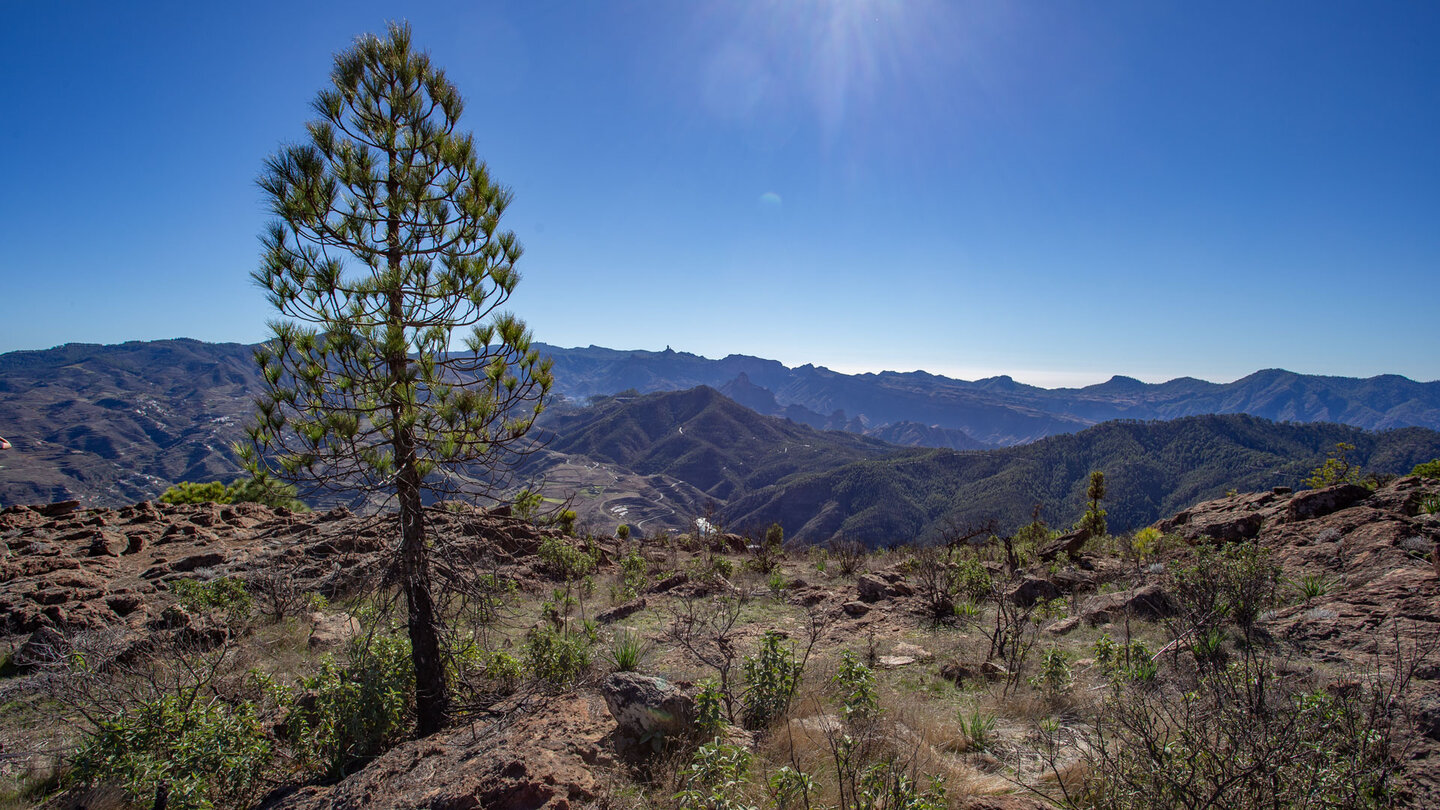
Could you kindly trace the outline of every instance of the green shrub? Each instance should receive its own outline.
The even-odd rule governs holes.
[[[569,509],[561,509],[552,520],[552,524],[561,530],[565,535],[574,535],[578,514],[575,510]]]
[[[1440,479],[1440,459],[1435,459],[1417,465],[1411,470],[1410,475],[1418,476],[1435,479]]]
[[[169,694],[104,721],[82,741],[72,760],[72,778],[85,785],[112,784],[122,787],[134,802],[148,802],[180,810],[251,806],[267,784],[260,779],[272,758],[272,749],[250,703],[243,702],[233,707],[217,700],[189,700]]]
[[[724,697],[718,684],[713,680],[707,679],[701,683],[695,698],[696,716],[696,729],[701,737],[712,738],[721,732],[725,726]]]
[[[551,572],[567,581],[579,580],[593,572],[598,564],[598,549],[583,551],[562,537],[546,537],[542,541],[537,553],[541,561]]]
[[[810,808],[810,795],[816,792],[817,787],[814,779],[803,771],[797,770],[788,765],[780,767],[769,779],[767,785],[775,810],[790,810],[801,807]]]
[[[229,493],[227,487],[219,481],[214,481],[206,483],[182,481],[167,489],[158,499],[162,503],[174,504],[229,503]]]
[[[1357,483],[1360,479],[1360,471],[1349,462],[1348,453],[1355,450],[1355,445],[1344,442],[1337,442],[1322,465],[1314,469],[1304,481],[1306,488],[1316,489],[1343,483]]]
[[[238,479],[228,487],[228,503],[252,502],[275,508],[285,508],[299,512],[309,511],[308,506],[298,499],[298,491],[295,486],[269,477]]]
[[[297,498],[298,492],[294,486],[269,477],[259,478],[237,479],[228,486],[216,481],[206,483],[182,481],[167,489],[158,499],[161,503],[176,504],[190,504],[209,503],[226,504],[246,502],[254,502],[274,508],[288,508],[294,511],[308,511],[308,507]]]
[[[331,778],[340,778],[393,745],[403,734],[413,709],[414,676],[408,638],[392,635],[378,635],[368,639],[358,638],[350,643],[348,660],[343,666],[329,655],[322,660],[318,674],[300,679],[301,697],[290,701],[284,729],[301,762]]]
[[[1042,656],[1039,673],[1031,680],[1031,684],[1042,690],[1046,695],[1053,696],[1068,690],[1073,681],[1073,675],[1068,656],[1065,652],[1057,647],[1052,647]]]
[[[516,496],[513,503],[513,512],[515,516],[523,520],[532,521],[537,517],[539,510],[543,503],[543,497],[540,492],[535,492],[526,488],[521,490]]]
[[[938,776],[932,777],[928,788],[922,790],[901,762],[891,759],[870,766],[863,775],[856,798],[856,810],[947,810],[948,806],[943,778]]]
[[[1306,602],[1327,595],[1333,587],[1333,580],[1325,574],[1306,574],[1295,584],[1296,590],[1301,599]]]
[[[1190,626],[1202,631],[1228,618],[1238,626],[1248,637],[1261,612],[1274,603],[1279,585],[1281,572],[1268,550],[1254,543],[1231,543],[1219,550],[1208,546],[1199,546],[1189,563],[1173,567],[1171,575],[1172,592],[1176,597],[1185,620]]]
[[[799,685],[804,665],[795,658],[793,646],[784,646],[782,634],[772,630],[766,632],[756,655],[744,657],[743,670],[747,687],[742,700],[744,726],[757,730],[766,728],[785,713]]]
[[[524,650],[526,663],[531,675],[542,682],[558,688],[568,687],[580,679],[590,667],[590,640],[581,634],[565,633],[550,625],[540,625],[530,630],[527,634]]]
[[[980,606],[968,600],[963,600],[954,604],[954,614],[957,620],[963,624],[977,622],[982,612]]]
[[[235,577],[225,577],[205,582],[189,579],[176,580],[171,586],[179,604],[192,613],[211,615],[220,612],[231,625],[245,621],[254,602],[243,581]]]
[[[876,684],[876,678],[872,669],[859,660],[854,651],[846,650],[841,653],[840,667],[832,680],[839,691],[843,717],[852,724],[874,717],[879,714],[879,699]]]
[[[697,748],[682,775],[683,789],[675,795],[679,810],[756,810],[753,806],[744,803],[742,792],[745,786],[752,755],[746,750],[717,738]]]
[[[991,596],[993,589],[993,582],[989,572],[979,560],[973,557],[967,557],[957,564],[954,575],[954,579],[957,593],[969,601],[977,604]]]
[[[637,597],[648,585],[648,561],[637,551],[633,550],[619,559],[619,565],[621,576],[621,586],[623,598],[628,601]]]
[[[1210,672],[1191,689],[1130,688],[1117,683],[1094,723],[1093,736],[1102,743],[1084,749],[1088,773],[1080,807],[1124,810],[1161,807],[1291,808],[1375,808],[1395,806],[1395,774],[1403,764],[1396,751],[1394,737],[1401,725],[1400,681],[1374,683],[1351,690],[1325,690],[1288,678],[1279,678],[1262,662],[1249,660]]]

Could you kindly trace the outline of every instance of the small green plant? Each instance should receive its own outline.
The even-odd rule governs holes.
[[[1159,550],[1164,535],[1154,527],[1145,527],[1135,532],[1129,539],[1126,550],[1137,568],[1146,560],[1151,559]]]
[[[989,572],[979,560],[973,557],[967,557],[959,562],[955,567],[954,578],[957,593],[970,602],[979,603],[991,596],[994,586]]]
[[[1140,639],[1133,639],[1127,644],[1117,643],[1108,633],[1104,633],[1091,645],[1095,661],[1104,673],[1114,679],[1127,679],[1138,682],[1152,682],[1158,675],[1158,664],[1152,660],[1148,649]]]
[[[755,548],[754,557],[750,565],[757,571],[764,574],[770,574],[778,567],[782,555],[784,534],[783,529],[778,523],[772,523],[767,529],[763,539]]]
[[[954,613],[957,620],[962,624],[972,624],[979,621],[982,611],[981,607],[970,600],[962,600],[954,604]]]
[[[776,599],[783,597],[787,584],[786,578],[780,568],[773,569],[767,578],[767,586]]]
[[[859,660],[858,656],[851,650],[842,651],[840,664],[836,674],[832,680],[839,692],[843,717],[853,725],[859,721],[877,716],[880,709],[875,675],[871,668]]]
[[[697,749],[682,774],[683,789],[675,795],[679,810],[755,810],[754,806],[743,803],[743,791],[746,784],[752,755],[745,749],[716,738]]]
[[[243,581],[234,577],[226,577],[205,582],[189,579],[176,580],[172,587],[179,603],[188,610],[203,612],[215,610],[230,611],[248,611],[252,601]]]
[[[931,776],[929,787],[922,790],[901,764],[896,760],[888,758],[867,768],[860,782],[860,789],[856,797],[858,810],[945,810],[948,806],[943,777]]]
[[[527,634],[524,650],[527,667],[535,678],[553,687],[560,688],[568,687],[580,679],[589,668],[591,662],[589,640],[584,634],[563,632],[552,625],[544,624],[531,629]]]
[[[1073,674],[1068,655],[1057,647],[1050,647],[1041,658],[1040,669],[1036,676],[1031,679],[1031,684],[1040,689],[1048,696],[1056,696],[1068,690],[1073,682]]]
[[[747,728],[758,730],[766,728],[783,715],[800,683],[804,664],[796,659],[793,647],[784,645],[782,636],[778,631],[766,631],[756,655],[744,657],[743,671],[747,687],[742,700],[742,721]]]
[[[630,526],[627,524],[619,524],[614,535],[620,540],[625,541],[629,539],[631,532]]]
[[[815,780],[804,772],[787,765],[782,767],[772,774],[767,784],[772,802],[775,810],[792,810],[797,807],[810,807],[810,797],[817,789]]]
[[[634,672],[638,670],[651,649],[650,643],[637,632],[623,628],[614,635],[605,653],[605,659],[615,672]]]
[[[204,582],[188,579],[177,580],[171,586],[180,606],[193,613],[211,615],[220,613],[228,624],[235,625],[243,622],[249,615],[253,601],[243,581],[235,577],[226,577]]]
[[[1226,634],[1223,628],[1218,626],[1212,626],[1197,631],[1191,638],[1189,646],[1192,654],[1198,662],[1205,666],[1214,667],[1222,666],[1226,663],[1227,655],[1225,647]]]
[[[368,638],[360,637],[349,643],[348,659],[343,665],[327,655],[315,675],[300,678],[300,691],[306,698],[281,701],[290,704],[285,723],[286,735],[296,749],[297,758],[308,768],[318,769],[328,778],[342,777],[398,741],[413,711],[413,671],[408,638],[384,634]]]
[[[578,514],[575,510],[569,509],[563,509],[556,513],[551,523],[558,528],[563,534],[572,535],[575,533],[576,522],[578,518]]]
[[[1333,580],[1325,574],[1305,574],[1295,585],[1298,594],[1305,603],[1315,599],[1327,595],[1333,587]]]
[[[1420,506],[1421,510],[1428,514],[1440,514],[1440,494],[1424,494],[1420,501]]]
[[[637,550],[633,550],[620,558],[618,562],[621,575],[621,596],[627,601],[635,598],[648,586],[648,563],[644,556]]]
[[[996,715],[982,712],[977,706],[967,714],[962,712],[959,716],[960,729],[970,748],[981,751],[986,750],[994,743],[993,737],[996,724]]]
[[[1106,485],[1103,472],[1098,470],[1091,472],[1087,489],[1087,509],[1075,528],[1084,532],[1087,538],[1103,538],[1107,534],[1106,511],[1100,506],[1100,502],[1106,498]]]
[[[121,786],[133,801],[182,810],[251,806],[266,785],[261,777],[272,758],[272,748],[250,702],[230,705],[217,699],[204,700],[172,694],[142,704],[100,723],[81,743],[72,760],[72,779],[86,785],[112,784]]]
[[[522,663],[512,655],[504,651],[492,651],[486,664],[486,674],[490,679],[511,689],[520,681],[523,675]]]
[[[706,680],[701,683],[695,698],[696,722],[696,730],[701,738],[712,738],[721,732],[726,724],[725,719],[724,697],[718,683],[713,680]]]
[[[690,573],[693,579],[706,580],[718,577],[729,579],[734,573],[734,564],[724,556],[708,552],[705,556],[694,559],[690,564]]]
[[[594,571],[598,562],[598,550],[583,551],[563,537],[546,537],[541,542],[537,554],[541,562],[553,573],[566,580],[578,580]]]
[[[520,519],[533,522],[536,518],[544,500],[541,493],[524,487],[516,496],[513,502],[513,514]]]

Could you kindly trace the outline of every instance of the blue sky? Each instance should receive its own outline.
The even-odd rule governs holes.
[[[215,341],[260,341],[272,313],[249,280],[267,213],[254,181],[267,154],[302,135],[309,102],[326,83],[333,53],[401,18],[468,99],[464,119],[496,177],[516,193],[506,223],[527,246],[513,307],[545,343],[750,354],[850,371],[918,368],[968,379],[1002,373],[1045,386],[1096,383],[1118,373],[1155,381],[1186,375],[1226,382],[1263,367],[1352,376],[1397,373],[1423,380],[1440,379],[1440,48],[1440,5],[1432,3],[1034,3],[819,0],[655,3],[5,3],[0,31],[0,84],[8,113],[0,132],[0,279],[6,304],[0,351],[183,336]]]

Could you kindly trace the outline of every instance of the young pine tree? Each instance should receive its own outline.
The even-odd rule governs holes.
[[[1101,538],[1105,536],[1108,529],[1106,521],[1106,511],[1100,506],[1100,502],[1106,497],[1106,487],[1103,471],[1096,470],[1091,472],[1087,492],[1087,510],[1081,519],[1077,528],[1085,532],[1088,538]]]
[[[469,134],[456,131],[463,104],[455,87],[425,54],[412,51],[409,26],[392,24],[386,37],[365,36],[336,57],[330,87],[318,93],[306,140],[269,157],[259,183],[277,219],[262,234],[263,258],[254,278],[283,317],[271,323],[274,335],[256,354],[265,385],[244,457],[252,470],[342,491],[383,491],[399,506],[398,546],[393,575],[405,597],[414,668],[418,732],[424,736],[444,726],[449,710],[449,692],[439,646],[443,619],[436,605],[433,555],[446,553],[427,533],[423,493],[480,495],[533,423],[551,383],[549,361],[540,358],[522,321],[500,311],[520,279],[514,268],[522,249],[514,234],[498,227],[512,194],[492,180]],[[468,331],[459,350],[451,343],[457,329]]]

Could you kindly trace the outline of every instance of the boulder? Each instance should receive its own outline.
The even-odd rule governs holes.
[[[316,612],[310,615],[312,626],[308,644],[311,649],[323,650],[337,648],[362,632],[359,620],[345,613],[325,614]]]
[[[844,603],[841,607],[844,612],[849,616],[853,618],[858,618],[863,616],[870,612],[870,607],[863,602],[857,600],[853,600]]]
[[[962,686],[967,681],[971,681],[980,677],[980,671],[976,668],[958,661],[945,664],[938,670],[941,676],[953,682],[958,686]]]
[[[129,547],[128,539],[124,536],[115,532],[103,530],[95,531],[87,552],[90,557],[119,557],[126,553]]]
[[[1300,493],[1291,498],[1286,508],[1286,516],[1290,521],[1305,520],[1328,515],[1371,497],[1371,490],[1355,484],[1341,484],[1332,486]]]
[[[1145,620],[1153,620],[1173,615],[1176,609],[1173,601],[1159,585],[1152,585],[1090,597],[1081,604],[1080,615],[1091,624],[1101,624],[1119,620],[1126,615]]]
[[[69,643],[61,633],[49,626],[40,626],[20,646],[11,657],[12,664],[21,671],[26,671],[35,667],[63,661],[69,650]]]
[[[672,575],[656,583],[651,589],[652,592],[659,593],[666,592],[689,582],[690,578],[688,574],[681,572]]]
[[[190,572],[204,568],[211,568],[226,562],[226,554],[215,552],[210,552],[187,556],[176,561],[170,565],[170,572]]]
[[[857,591],[860,600],[864,602],[873,602],[913,593],[913,589],[901,582],[897,583],[891,583],[879,575],[866,573],[857,578]]]
[[[1026,607],[1030,607],[1040,601],[1058,598],[1062,593],[1053,581],[1044,578],[1032,576],[1026,576],[1005,595],[1012,603]]]
[[[77,500],[67,500],[34,507],[34,510],[44,517],[49,518],[54,518],[68,515],[79,509],[81,503]]]
[[[635,613],[646,608],[648,602],[642,597],[632,600],[596,615],[596,621],[602,624],[611,624],[629,617]]]
[[[1080,530],[1063,535],[1045,546],[1039,552],[1039,558],[1043,561],[1049,562],[1063,552],[1069,557],[1073,558],[1078,556],[1089,536],[1088,531]]]
[[[611,673],[601,685],[601,693],[611,714],[616,721],[620,733],[636,741],[677,738],[688,734],[693,724],[695,708],[693,699],[663,678],[630,672]]]

